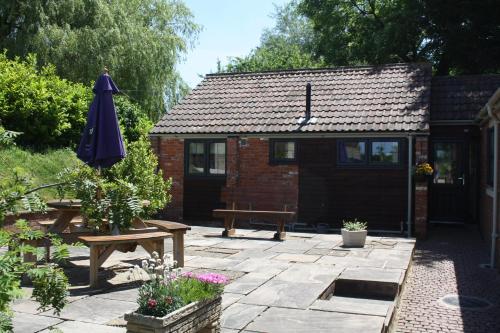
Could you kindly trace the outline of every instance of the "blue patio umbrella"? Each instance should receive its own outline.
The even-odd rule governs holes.
[[[126,154],[115,108],[112,95],[119,92],[119,91],[111,78],[106,71],[99,77],[94,86],[93,91],[95,95],[87,116],[87,121],[77,153],[78,158],[87,164],[98,169],[103,168],[110,167],[124,158]]]

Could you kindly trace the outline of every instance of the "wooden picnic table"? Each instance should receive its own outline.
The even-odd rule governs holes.
[[[225,209],[215,209],[213,212],[213,216],[217,218],[224,218],[224,226],[225,230],[221,233],[224,238],[235,234],[234,223],[237,218],[244,218],[248,219],[252,218],[265,220],[271,222],[275,222],[278,229],[274,236],[274,239],[279,240],[284,240],[286,236],[285,228],[285,224],[293,219],[295,215],[295,212],[281,211],[265,211],[247,210]]]
[[[57,233],[67,242],[78,240],[83,242],[89,246],[91,251],[90,260],[90,286],[94,288],[97,284],[97,273],[98,269],[104,262],[115,250],[128,251],[135,248],[136,245],[140,245],[148,252],[156,251],[163,255],[163,240],[172,236],[174,245],[173,255],[178,267],[184,267],[184,235],[186,231],[192,229],[188,226],[183,224],[168,221],[156,220],[143,220],[137,217],[132,222],[133,228],[124,232],[119,235],[97,235],[91,230],[81,226],[78,230],[72,226],[79,223],[84,224],[84,221],[75,221],[75,218],[81,215],[81,202],[78,200],[60,200],[47,203],[49,207],[57,209],[59,213],[58,217],[53,221],[40,221],[39,224],[46,232]],[[47,255],[49,254],[50,244],[46,243]],[[148,205],[150,201],[144,200],[143,204]]]

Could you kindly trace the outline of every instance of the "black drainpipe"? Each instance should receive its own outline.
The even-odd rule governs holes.
[[[308,121],[311,117],[311,84],[309,83],[307,83],[306,88],[306,105],[305,116],[305,120]]]

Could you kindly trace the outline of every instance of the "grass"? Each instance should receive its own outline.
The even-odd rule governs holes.
[[[34,187],[46,184],[58,183],[58,173],[67,167],[75,166],[78,162],[76,155],[73,151],[67,149],[49,150],[43,153],[36,153],[17,147],[12,147],[5,149],[0,149],[0,178],[11,177],[14,172],[14,168],[18,167],[24,170],[31,178],[32,183]],[[57,199],[57,192],[54,188],[42,189],[39,193],[44,200]]]

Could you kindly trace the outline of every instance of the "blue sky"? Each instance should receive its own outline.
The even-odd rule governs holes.
[[[188,53],[185,61],[177,66],[183,78],[192,88],[202,80],[198,75],[203,75],[215,71],[217,59],[220,59],[222,63],[226,63],[228,57],[243,56],[259,44],[261,34],[264,28],[268,28],[274,26],[274,21],[270,16],[274,11],[274,4],[281,6],[290,0],[183,0],[195,15],[195,22],[202,25],[203,29],[193,49]]]

